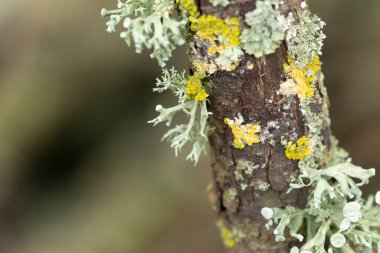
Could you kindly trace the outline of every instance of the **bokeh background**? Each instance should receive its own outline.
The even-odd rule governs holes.
[[[0,7],[0,252],[9,253],[188,253],[219,253],[223,250],[214,224],[215,218],[207,200],[205,189],[210,177],[209,161],[205,156],[197,167],[186,161],[183,155],[176,159],[167,144],[161,144],[160,139],[165,130],[164,126],[152,127],[145,122],[156,115],[155,104],[172,104],[175,100],[169,95],[152,94],[152,88],[156,77],[160,76],[160,68],[147,54],[137,55],[120,40],[117,34],[106,34],[105,20],[99,14],[101,7],[114,8],[117,0],[18,0],[2,0]],[[365,167],[380,167],[379,147],[380,139],[380,60],[380,0],[313,0],[312,7],[328,25],[325,30],[327,37],[322,61],[332,103],[331,112],[334,132],[343,145],[352,155],[354,162]],[[181,68],[187,68],[185,51],[182,47],[176,53],[171,63]],[[366,190],[373,191],[379,188],[379,175]]]

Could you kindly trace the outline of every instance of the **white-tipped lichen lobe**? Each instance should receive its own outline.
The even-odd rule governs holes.
[[[207,93],[203,90],[202,81],[202,76],[193,75],[186,80],[184,73],[179,73],[173,68],[169,70],[164,69],[162,79],[157,79],[157,87],[153,90],[157,92],[170,91],[178,97],[178,105],[172,107],[166,108],[160,105],[155,108],[159,112],[159,116],[148,122],[155,125],[159,123],[166,123],[167,126],[170,126],[173,120],[174,116],[181,112],[187,116],[188,120],[188,124],[178,124],[166,132],[162,139],[171,142],[171,147],[174,148],[176,156],[181,151],[185,144],[192,143],[192,150],[186,158],[197,163],[202,152],[205,152],[208,140],[207,137],[211,130],[207,123],[207,120],[210,114],[207,109],[206,102]]]

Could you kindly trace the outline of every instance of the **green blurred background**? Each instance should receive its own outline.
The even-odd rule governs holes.
[[[160,76],[160,68],[147,54],[137,55],[120,40],[118,34],[106,34],[105,20],[98,15],[102,7],[113,8],[117,0],[54,0],[2,0],[0,9],[0,252],[9,253],[184,253],[217,253],[223,250],[214,224],[215,217],[209,205],[205,191],[206,185],[210,179],[209,159],[203,158],[197,167],[186,161],[183,155],[176,159],[167,144],[161,144],[160,139],[165,130],[164,126],[152,127],[145,122],[156,115],[155,104],[174,104],[174,99],[169,95],[152,94],[152,88],[156,77]],[[322,61],[332,103],[331,112],[334,132],[341,141],[342,146],[351,152],[354,162],[365,167],[380,167],[379,147],[380,139],[379,59],[380,55],[380,2],[376,0],[313,0],[312,7],[328,24],[325,30],[327,37]],[[182,47],[176,54],[171,63],[181,68],[187,68],[186,55]],[[379,190],[379,177],[366,190]]]

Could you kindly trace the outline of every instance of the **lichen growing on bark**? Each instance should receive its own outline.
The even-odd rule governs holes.
[[[296,64],[299,68],[304,68],[306,65],[311,63],[314,57],[315,53],[321,55],[322,53],[323,40],[326,38],[322,30],[326,24],[317,16],[312,14],[308,9],[305,9],[297,14],[298,22],[295,21],[293,15],[290,16],[288,21],[289,25],[286,37],[286,42],[288,46],[288,52],[294,60]]]
[[[202,152],[205,152],[207,141],[207,137],[211,129],[207,124],[207,119],[210,114],[207,109],[206,104],[206,100],[207,94],[202,85],[202,79],[205,77],[204,74],[197,73],[186,80],[184,73],[179,73],[173,68],[170,70],[164,68],[162,79],[157,79],[157,87],[153,90],[160,93],[164,91],[170,91],[178,97],[178,105],[172,107],[166,108],[158,104],[155,110],[159,112],[159,116],[148,122],[156,125],[160,123],[164,123],[168,126],[170,126],[175,116],[179,113],[184,113],[189,119],[188,124],[179,124],[172,128],[163,136],[163,140],[167,140],[171,143],[171,147],[174,148],[176,155],[182,150],[183,146],[189,142],[192,142],[192,150],[186,158],[197,163]]]
[[[208,51],[207,49],[208,54],[214,61],[217,66],[223,70],[231,71],[235,69],[239,62],[240,58],[243,54],[240,45],[239,35],[240,37],[239,19],[232,17],[224,19],[224,20],[212,15],[201,15],[197,9],[194,0],[177,0],[177,2],[182,4],[183,8],[187,11],[189,15],[190,29],[199,39],[207,43]]]
[[[296,143],[294,143],[290,141],[286,146],[285,153],[287,157],[288,158],[294,160],[301,160],[306,157],[306,156],[311,154],[312,150],[311,152],[312,141],[308,138],[304,136],[300,138],[299,138]]]
[[[305,99],[309,99],[313,96],[314,92],[313,82],[314,82],[317,74],[320,69],[320,62],[319,57],[315,52],[312,62],[308,64],[302,68],[298,67],[293,59],[289,55],[288,59],[288,63],[284,65],[284,70],[290,77],[293,82],[285,82],[280,85],[281,86],[280,93],[286,95],[292,94],[293,95],[297,94],[300,100],[304,100]]]
[[[210,134],[215,155],[212,186],[209,195],[220,219],[219,226],[224,244],[234,252],[261,252],[322,253],[371,252],[380,248],[380,192],[364,200],[360,188],[375,175],[374,169],[366,169],[353,165],[346,152],[339,148],[330,131],[329,104],[319,58],[325,36],[322,31],[325,23],[309,11],[306,3],[300,0],[290,1],[268,0],[243,1],[214,0],[210,1],[180,0],[130,0],[123,2],[119,0],[116,11],[102,10],[102,15],[110,17],[107,30],[113,32],[118,24],[123,24],[125,29],[120,35],[128,44],[133,41],[138,53],[145,47],[152,51],[151,56],[157,59],[162,67],[169,58],[174,48],[188,40],[192,68],[187,78],[184,72],[164,69],[162,79],[157,80],[156,92],[170,91],[178,97],[177,105],[167,108],[160,105],[156,107],[159,114],[151,123],[155,125],[162,122],[170,127],[176,114],[183,113],[189,122],[176,125],[162,137],[169,141],[177,154],[188,143],[193,143],[188,159],[197,162],[205,148]],[[270,232],[274,235],[275,242],[270,242]],[[262,228],[266,219],[267,232]]]
[[[273,4],[278,4],[281,2],[278,0],[260,0],[256,2],[256,9],[252,11],[245,14],[245,21],[249,26],[250,28],[245,29],[242,31],[241,40],[243,44],[243,49],[249,54],[251,54],[258,58],[268,54],[274,53],[284,39],[285,37],[285,30],[286,28],[284,23],[279,20],[280,12],[274,8]]]
[[[260,139],[258,135],[261,129],[260,125],[251,123],[243,124],[244,120],[240,113],[238,116],[233,119],[231,119],[225,118],[224,120],[225,124],[227,124],[231,130],[234,137],[233,146],[238,149],[243,149],[246,145],[251,146],[256,143],[260,143]]]
[[[187,99],[192,99],[196,101],[204,101],[207,97],[208,95],[205,88],[203,87],[203,83],[202,81],[206,76],[205,72],[196,72],[186,80],[186,91]]]

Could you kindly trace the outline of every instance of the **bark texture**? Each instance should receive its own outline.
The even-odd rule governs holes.
[[[273,54],[257,59],[252,56],[245,55],[239,66],[233,72],[219,71],[210,76],[213,89],[210,98],[209,109],[213,114],[210,118],[210,123],[215,129],[210,138],[211,147],[214,155],[212,186],[209,193],[220,222],[231,231],[235,229],[239,231],[239,239],[234,246],[227,247],[227,252],[242,253],[264,252],[269,253],[286,252],[298,242],[292,241],[276,243],[271,231],[267,231],[265,227],[265,221],[260,213],[263,207],[277,207],[281,208],[291,205],[302,208],[306,205],[307,189],[297,190],[287,193],[291,179],[298,174],[298,161],[290,160],[285,156],[284,148],[280,141],[282,136],[289,136],[290,132],[296,133],[298,138],[307,134],[303,116],[299,110],[299,100],[296,96],[289,98],[277,94],[280,83],[286,80],[283,65],[286,61],[287,49],[284,42]],[[240,113],[244,118],[246,123],[258,123],[262,126],[266,126],[271,120],[277,122],[279,128],[271,131],[274,136],[275,144],[261,143],[247,146],[243,149],[237,149],[232,146],[234,137],[229,128],[223,121],[226,117],[232,119]],[[202,14],[211,14],[220,18],[238,17],[243,26],[245,13],[255,9],[255,0],[236,0],[226,7],[213,7],[208,0],[202,0],[197,2]],[[281,7],[281,12],[286,15],[290,11],[299,11],[301,0],[286,0]],[[243,181],[237,178],[239,164],[243,164],[247,161],[255,165],[255,171],[250,175],[243,173]],[[319,111],[326,101],[317,88],[316,93],[318,104],[313,105],[313,109]],[[330,132],[327,127],[324,134],[325,144],[329,146]],[[195,45],[195,53],[202,54],[205,49],[200,45]],[[269,184],[270,188],[266,190],[260,189],[260,185]],[[247,68],[252,62],[255,67],[251,70]],[[242,190],[242,184],[249,185],[246,189]]]

